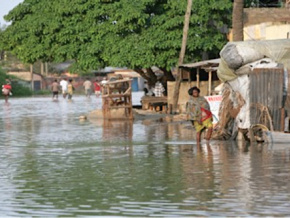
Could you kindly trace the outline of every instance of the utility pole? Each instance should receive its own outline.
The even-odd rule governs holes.
[[[43,75],[44,73],[44,64],[41,60],[41,62],[40,65],[41,63],[40,68],[41,68],[40,71],[41,73],[39,74]]]
[[[34,84],[33,71],[33,64],[30,64],[30,68],[31,80],[31,90],[34,91]]]
[[[173,112],[176,113],[178,104],[179,94],[180,85],[182,80],[181,70],[180,70],[179,66],[183,64],[185,54],[186,50],[187,41],[189,26],[191,14],[192,4],[192,0],[188,0],[187,5],[187,7],[185,15],[183,31],[183,36],[180,54],[179,57],[177,68],[177,76],[174,90],[173,99]]]

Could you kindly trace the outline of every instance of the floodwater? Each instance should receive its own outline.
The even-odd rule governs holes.
[[[139,120],[122,122],[80,121],[77,117],[101,106],[101,99],[93,98],[89,101],[83,97],[76,97],[72,103],[61,99],[54,103],[49,97],[35,98],[10,99],[10,104],[5,104],[1,99],[0,107],[0,216],[39,216],[43,217],[56,216],[171,216],[290,216],[290,148],[286,145],[278,148],[274,146],[250,146],[247,150],[232,142],[212,142],[209,146],[203,145],[199,148],[194,144],[192,128],[185,122],[167,123],[160,120]]]

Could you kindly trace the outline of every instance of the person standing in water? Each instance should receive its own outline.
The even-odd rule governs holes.
[[[68,83],[66,78],[64,78],[60,81],[60,85],[62,89],[62,93],[64,100],[66,98],[68,90]]]
[[[101,86],[98,81],[97,79],[94,83],[95,94],[97,98],[98,97],[99,97],[101,93]]]
[[[88,79],[90,78],[86,78],[86,80],[83,84],[85,90],[85,94],[87,98],[90,98],[92,86],[92,82]]]
[[[213,117],[211,112],[210,109],[209,103],[207,101],[204,97],[200,96],[200,89],[196,87],[193,87],[188,90],[188,94],[190,95],[190,99],[187,103],[186,109],[187,111],[187,117],[192,123],[196,130],[196,137],[197,145],[199,145],[201,140],[201,134],[202,130],[207,129],[207,133],[205,139],[206,139],[208,144],[210,141],[213,129],[212,118]]]
[[[6,79],[6,84],[2,85],[2,94],[3,94],[5,98],[5,102],[8,103],[8,99],[9,95],[12,95],[12,91],[11,93],[12,88],[11,83],[9,79]]]
[[[72,83],[73,80],[71,79],[69,79],[69,82],[67,87],[68,99],[69,100],[71,101],[72,99],[73,93],[75,88],[74,87]]]
[[[55,79],[51,86],[51,88],[53,95],[53,100],[57,100],[58,98],[59,89],[59,85],[56,79]]]

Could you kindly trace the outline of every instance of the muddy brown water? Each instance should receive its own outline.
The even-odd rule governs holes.
[[[53,103],[49,97],[35,98],[11,99],[10,104],[0,103],[0,216],[42,216],[95,216],[99,215],[112,216],[290,216],[290,210],[290,148],[286,145],[278,148],[274,146],[250,146],[247,150],[232,142],[212,142],[209,146],[203,145],[198,149],[194,143],[192,130],[189,123],[167,123],[160,120],[148,120],[125,122],[80,121],[77,117],[102,106],[100,99],[87,100],[83,97],[76,97],[72,103],[61,99]]]

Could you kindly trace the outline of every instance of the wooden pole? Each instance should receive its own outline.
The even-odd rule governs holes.
[[[197,68],[197,73],[196,77],[197,83],[197,87],[200,88],[200,68]]]
[[[208,95],[211,95],[212,87],[212,71],[209,71],[209,75],[208,88]]]
[[[177,109],[178,101],[179,97],[179,93],[180,85],[182,80],[181,71],[179,67],[181,65],[182,65],[184,58],[186,49],[187,39],[189,27],[191,13],[192,5],[192,0],[188,0],[187,3],[187,7],[186,11],[185,16],[183,31],[183,36],[180,54],[179,57],[177,69],[178,69],[176,81],[173,96],[173,113],[176,113]]]
[[[49,63],[45,62],[45,75],[48,76],[48,64]]]
[[[41,67],[40,71],[41,73],[39,74],[43,75],[44,73],[44,63],[43,62],[39,63],[41,64],[40,67]]]
[[[33,64],[30,64],[30,68],[31,80],[31,90],[34,91],[34,84],[33,71]]]

